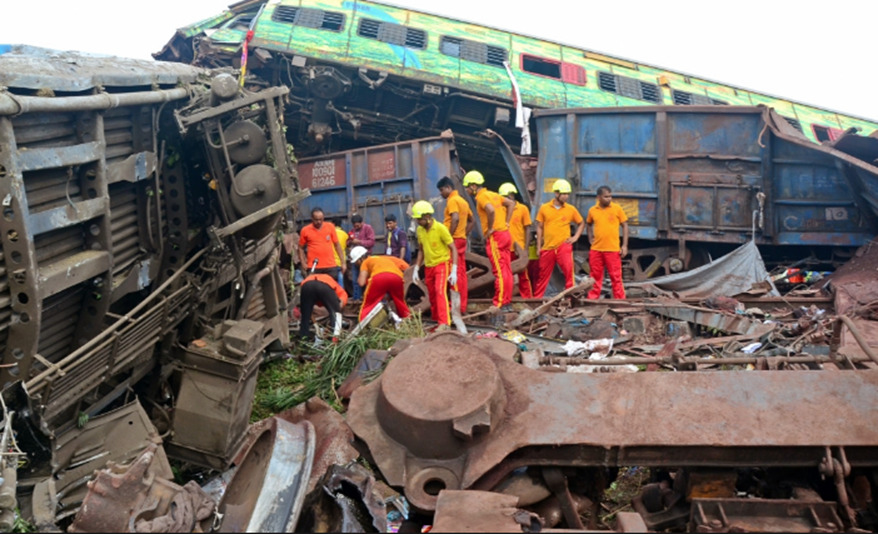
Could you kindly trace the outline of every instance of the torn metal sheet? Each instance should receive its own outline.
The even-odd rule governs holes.
[[[291,532],[297,524],[313,462],[315,442],[313,425],[307,421],[294,424],[275,417],[250,448],[234,475],[218,507],[222,520],[218,531],[225,532]]]
[[[136,400],[120,408],[89,419],[81,428],[72,428],[53,441],[52,470],[51,484],[42,484],[35,488],[35,495],[40,497],[33,500],[34,516],[39,517],[44,524],[54,523],[57,517],[72,514],[83,501],[88,491],[86,485],[93,477],[96,471],[102,469],[110,463],[126,464],[132,461],[149,446],[158,446],[153,454],[154,458],[149,465],[151,476],[167,479],[174,478],[158,433],[139,402]]]
[[[684,272],[650,279],[646,282],[629,283],[627,287],[643,287],[654,286],[662,290],[674,292],[678,298],[705,298],[713,296],[724,296],[731,297],[749,290],[755,285],[765,282],[771,284],[770,296],[779,296],[778,292],[771,281],[759,251],[754,241],[749,241],[733,251],[703,266]]]
[[[774,329],[775,325],[771,323],[767,324],[747,317],[743,315],[722,313],[710,309],[684,305],[682,303],[678,306],[654,306],[646,305],[646,309],[651,312],[662,316],[703,326],[710,329],[715,329],[723,332],[744,335],[751,335],[758,337]]]
[[[389,484],[403,487],[412,506],[435,511],[437,497],[428,490],[439,482],[447,489],[492,489],[517,467],[532,465],[583,466],[681,466],[696,465],[813,467],[823,456],[826,442],[845,447],[851,465],[878,466],[878,430],[873,423],[878,417],[878,371],[869,370],[840,373],[621,373],[575,375],[534,371],[495,355],[477,340],[446,332],[443,336],[412,345],[392,360],[380,378],[354,392],[348,412],[348,424],[367,445]],[[655,418],[656,406],[661,406],[662,418]]]
[[[99,472],[94,480],[88,484],[89,492],[68,532],[180,532],[207,531],[211,526],[216,507],[212,499],[192,480],[182,487],[164,478],[154,475],[153,462],[157,460],[159,447],[152,444],[129,466],[111,465],[106,469]]]

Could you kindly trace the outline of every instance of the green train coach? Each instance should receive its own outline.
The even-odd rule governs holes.
[[[450,18],[376,2],[357,0],[273,0],[239,2],[221,14],[179,30],[155,58],[211,66],[240,66],[242,46],[249,29],[253,31],[247,63],[248,72],[270,83],[281,83],[292,87],[288,124],[298,126],[295,142],[300,153],[317,153],[438,134],[451,127],[461,147],[462,159],[488,154],[478,133],[490,127],[517,148],[521,141],[521,130],[516,128],[515,82],[523,105],[532,108],[582,108],[657,105],[769,105],[809,139],[817,143],[833,140],[851,127],[867,135],[878,128],[876,122],[562,44]]]

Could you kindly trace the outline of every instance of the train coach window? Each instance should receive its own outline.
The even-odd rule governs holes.
[[[310,8],[304,8],[293,6],[277,6],[271,17],[272,21],[285,23],[317,29],[321,29],[333,31],[340,31],[344,26],[344,13],[333,12]]]
[[[560,80],[577,85],[585,85],[586,81],[585,71],[583,67],[569,63],[564,63],[556,60],[552,60],[526,54],[521,54],[521,70],[527,72]]]
[[[598,72],[598,85],[601,90],[618,94],[622,96],[655,103],[661,103],[661,92],[658,85],[645,82],[631,78],[612,74],[605,72]]]
[[[391,44],[417,49],[422,49],[426,48],[427,40],[427,35],[425,31],[397,24],[371,19],[362,19],[359,25],[357,34],[362,37],[373,39]]]
[[[488,45],[480,42],[447,36],[441,36],[440,41],[440,50],[443,54],[474,62],[502,67],[507,58],[507,50],[503,48]]]
[[[672,90],[673,101],[675,105],[718,105],[718,103],[726,104],[725,102],[719,101],[715,101],[709,97],[703,95],[695,94],[677,90]]]
[[[845,131],[841,129],[827,127],[815,124],[812,124],[812,129],[815,135],[815,138],[820,142],[835,140],[841,136]]]
[[[803,129],[799,120],[792,118],[784,116],[782,116],[788,123],[800,132],[803,132]]]

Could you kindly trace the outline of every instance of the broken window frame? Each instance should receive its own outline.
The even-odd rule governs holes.
[[[816,140],[821,143],[828,141],[833,141],[839,138],[844,132],[844,130],[839,128],[834,128],[827,126],[815,124],[811,124],[811,128]]]
[[[503,68],[505,63],[508,59],[508,50],[504,48],[486,44],[479,41],[472,40],[446,35],[440,35],[439,51],[443,54],[452,57],[481,64],[494,66]],[[484,46],[484,60],[476,54],[471,53]],[[451,53],[448,46],[456,46],[457,53]]]
[[[626,77],[604,71],[598,71],[597,74],[599,88],[604,91],[613,93],[622,96],[655,104],[662,104],[662,95],[661,88],[656,84],[642,81],[635,78]]]
[[[375,40],[389,44],[419,50],[423,50],[427,48],[428,40],[428,34],[424,30],[403,25],[369,18],[360,18],[357,28],[357,36],[364,38]],[[400,34],[402,31],[402,39],[390,39],[388,34]],[[364,26],[374,26],[369,28],[364,29]]]
[[[522,53],[520,57],[519,67],[522,72],[560,81],[574,85],[583,86],[587,84],[587,77],[584,67],[570,63],[546,58],[538,56],[532,54]],[[558,76],[546,72],[525,68],[528,63],[557,67],[558,71]]]
[[[282,5],[278,5],[275,9],[271,16],[271,20],[274,22],[309,28],[336,32],[340,32],[345,29],[346,17],[345,13],[297,6]],[[312,23],[306,23],[317,19],[317,15],[319,15],[320,25]]]

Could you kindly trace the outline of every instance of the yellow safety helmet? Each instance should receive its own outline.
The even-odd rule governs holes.
[[[558,179],[553,183],[552,190],[554,193],[568,194],[572,192],[572,187],[569,181],[562,179]]]
[[[425,214],[434,214],[434,207],[427,201],[421,200],[416,202],[412,207],[412,217],[416,219],[421,219]]]
[[[464,177],[462,182],[464,187],[467,187],[472,184],[483,185],[485,182],[483,175],[478,171],[473,170],[468,172]]]
[[[507,182],[499,186],[498,193],[502,196],[507,196],[510,194],[514,194],[518,193],[517,189],[513,183]]]

